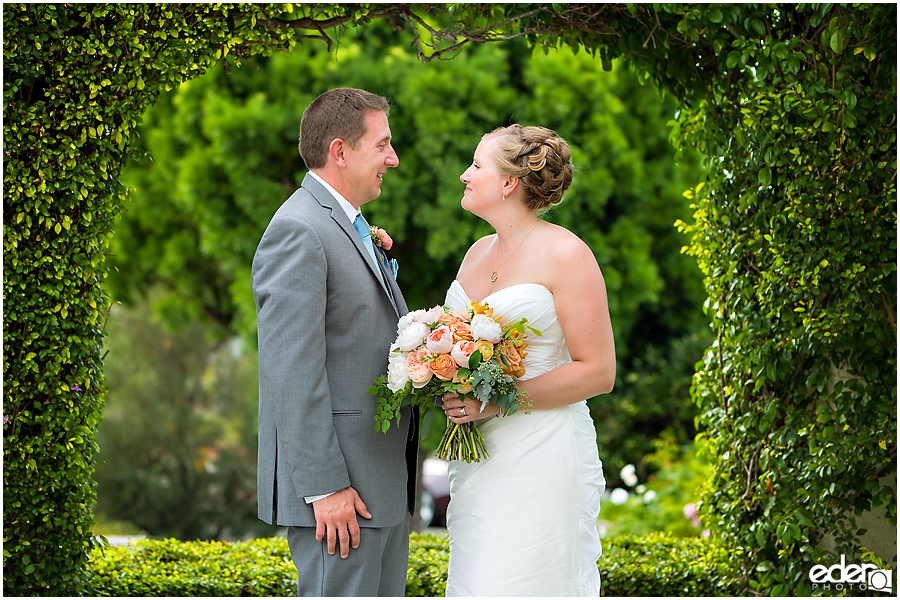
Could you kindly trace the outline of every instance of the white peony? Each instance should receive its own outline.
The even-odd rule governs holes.
[[[474,316],[471,322],[471,326],[472,334],[475,340],[484,340],[494,344],[499,342],[502,337],[502,330],[500,325],[492,319],[482,314],[479,314]]]
[[[400,350],[404,352],[409,352],[415,350],[424,343],[425,339],[431,331],[429,327],[423,323],[414,322],[400,332],[395,343]]]
[[[403,389],[409,380],[409,374],[406,366],[407,356],[405,353],[394,352],[390,355],[389,360],[387,377],[388,379],[388,388],[395,393]]]
[[[415,312],[410,312],[405,315],[399,319],[397,329],[398,335],[404,331],[410,325],[415,322],[416,322],[415,317],[416,316]],[[417,311],[420,312],[425,312],[423,311]]]
[[[436,306],[426,311],[422,310],[415,311],[415,321],[420,323],[431,324],[436,323],[440,317],[444,315],[445,313],[444,309],[440,306]]]

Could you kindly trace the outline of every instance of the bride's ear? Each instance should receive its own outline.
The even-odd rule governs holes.
[[[506,197],[510,196],[518,187],[519,183],[519,178],[515,176],[510,176],[505,177],[503,184],[503,196]]]

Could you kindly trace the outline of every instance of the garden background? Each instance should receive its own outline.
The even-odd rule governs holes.
[[[896,523],[896,10],[890,6],[853,10],[842,7],[551,5],[398,5],[163,7],[5,5],[4,332],[4,584],[20,592],[79,590],[92,530],[128,529],[189,540],[272,535],[255,520],[255,323],[248,271],[253,251],[270,216],[303,177],[295,142],[301,109],[322,90],[341,85],[362,87],[392,99],[391,125],[401,165],[386,176],[381,199],[367,206],[367,217],[393,234],[400,281],[411,308],[439,303],[467,246],[490,229],[459,208],[462,173],[482,133],[510,121],[552,127],[572,144],[578,173],[564,203],[546,217],[575,231],[593,248],[607,281],[620,370],[615,392],[589,401],[610,485],[633,493],[622,506],[606,502],[602,516],[609,535],[661,531],[696,537],[704,531],[741,554],[740,585],[764,593],[807,592],[806,571],[835,551],[859,556],[870,545],[855,518],[875,509],[879,528]],[[503,43],[470,43],[429,62],[423,58],[464,39],[481,42],[507,37]],[[684,508],[701,500],[702,526]]]

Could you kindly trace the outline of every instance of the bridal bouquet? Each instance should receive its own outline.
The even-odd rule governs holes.
[[[426,410],[423,428],[426,436],[436,408],[435,399],[448,391],[462,395],[470,394],[482,402],[481,411],[489,402],[499,406],[502,415],[510,415],[518,411],[521,395],[513,379],[523,376],[527,329],[540,336],[539,331],[527,326],[527,319],[501,326],[488,304],[475,302],[466,311],[438,306],[411,312],[399,320],[397,338],[390,348],[388,372],[378,378],[368,392],[378,398],[375,430],[387,431],[393,418],[399,423],[401,406],[414,406]],[[441,458],[474,462],[488,456],[482,434],[472,422],[461,424],[449,423],[436,455]]]

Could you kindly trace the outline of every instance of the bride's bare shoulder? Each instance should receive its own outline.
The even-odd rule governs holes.
[[[554,225],[544,246],[546,250],[547,261],[550,281],[557,282],[569,280],[579,281],[586,277],[600,275],[600,269],[596,258],[591,248],[578,236],[564,227]]]
[[[551,226],[547,228],[547,237],[545,241],[545,246],[553,257],[558,260],[567,260],[573,257],[573,255],[581,255],[586,252],[591,253],[589,246],[575,234],[564,227],[550,223]]]
[[[461,274],[482,262],[492,244],[493,240],[496,238],[496,234],[492,234],[479,239],[472,244],[468,250],[460,266],[459,274]]]
[[[481,238],[473,243],[468,250],[463,262],[476,261],[486,254],[497,234],[492,234]]]

